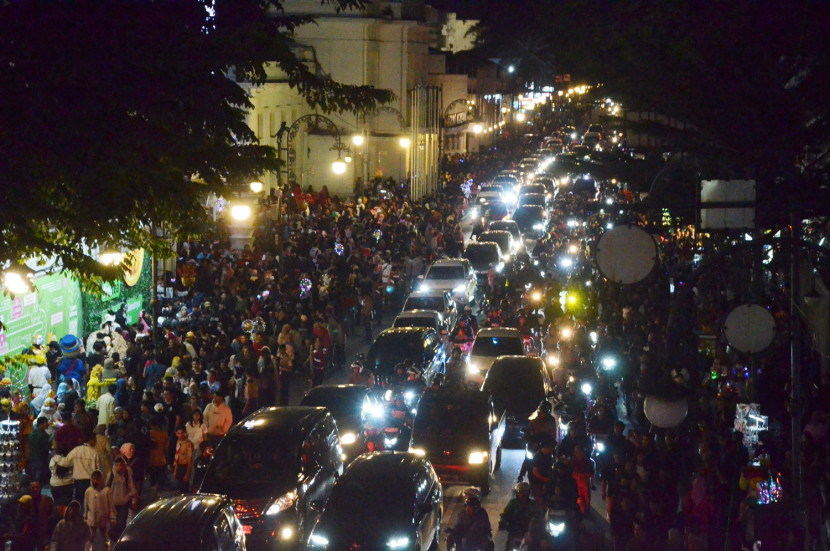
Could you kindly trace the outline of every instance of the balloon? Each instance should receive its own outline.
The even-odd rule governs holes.
[[[644,403],[644,411],[647,418],[654,426],[661,428],[673,428],[679,426],[687,416],[688,410],[688,402],[685,397],[671,401],[653,396],[646,396]]]
[[[250,333],[253,331],[254,327],[254,323],[252,320],[248,319],[249,320],[244,320],[242,323],[242,330],[246,333]]]

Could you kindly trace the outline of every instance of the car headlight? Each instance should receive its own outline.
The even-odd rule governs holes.
[[[466,288],[464,285],[459,285],[453,289],[453,293],[461,293],[465,292]]]
[[[526,454],[525,455],[526,459],[531,460],[532,460],[534,456],[532,452],[530,450],[526,450]]]
[[[480,197],[479,200],[480,203],[483,203],[487,200],[483,197]]]
[[[296,503],[298,496],[296,492],[292,491],[281,496],[266,510],[265,515],[272,516],[277,514],[291,507]]]
[[[478,451],[470,453],[468,460],[468,464],[480,464],[484,463],[488,455],[488,452],[481,452]]]
[[[419,288],[420,291],[428,291],[430,288],[429,284],[425,283],[422,283]]]
[[[603,369],[606,370],[612,370],[615,366],[616,368],[616,359],[612,357],[604,357],[601,361]]]
[[[290,540],[294,538],[295,532],[293,526],[284,526],[280,531],[280,538],[283,540]]]
[[[560,361],[558,356],[556,355],[550,354],[552,355],[548,355],[546,359],[547,363],[550,367],[556,367],[559,365]]]
[[[392,538],[387,541],[387,547],[391,549],[400,549],[408,546],[409,542],[409,538],[405,536],[401,536],[403,537],[398,537]]]
[[[503,256],[503,260],[506,262],[509,262],[511,258],[512,257],[508,254],[504,254]]]
[[[504,271],[504,263],[502,262],[498,262],[500,263],[496,264],[496,273],[499,274],[500,274],[503,269]]]
[[[590,383],[583,383],[581,387],[581,390],[586,396],[591,394],[592,390],[592,387]]]
[[[378,403],[372,403],[364,405],[363,410],[366,415],[373,417],[379,418],[384,416],[384,409],[382,405]]]
[[[356,440],[356,436],[354,433],[348,432],[350,433],[345,433],[341,435],[340,441],[341,445],[347,445],[354,444]]]
[[[480,374],[480,370],[478,366],[477,366],[473,363],[469,363],[467,367],[467,373],[471,375],[478,375]]]
[[[605,444],[601,442],[597,442],[596,445],[596,449],[598,453],[601,453],[605,451]]]
[[[508,193],[504,195],[504,202],[507,203],[515,203],[515,202],[517,198],[515,194],[512,193]]]
[[[533,225],[533,229],[540,231],[544,229],[544,224],[538,223],[540,224],[535,224]]]
[[[329,543],[329,539],[321,535],[316,534],[312,534],[309,539],[310,545],[317,547],[326,547]]]
[[[550,522],[548,525],[548,529],[550,534],[555,537],[559,536],[565,529],[565,522],[557,523]]]
[[[407,450],[411,453],[419,457],[423,457],[427,454],[424,448],[415,447],[411,447]]]

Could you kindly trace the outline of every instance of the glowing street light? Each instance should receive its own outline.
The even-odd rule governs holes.
[[[332,163],[332,170],[335,174],[340,175],[344,174],[346,170],[346,163],[339,159]]]
[[[109,266],[116,266],[121,264],[124,258],[122,253],[117,251],[107,251],[100,254],[98,259],[101,264]]]
[[[246,205],[233,205],[231,208],[231,216],[235,219],[239,221],[243,221],[248,219],[251,214],[251,210],[250,206]]]
[[[516,121],[520,122],[524,122],[526,120],[526,116],[525,114],[520,112],[521,113],[517,113],[515,117]]]
[[[12,294],[24,294],[29,293],[32,287],[29,277],[17,271],[5,271],[3,279],[3,284],[7,291]]]
[[[472,126],[472,130],[474,134],[480,134],[484,130],[482,124],[477,123]]]
[[[352,138],[352,143],[356,146],[361,146],[364,142],[364,137],[361,135],[354,135]]]
[[[250,190],[254,193],[259,193],[262,191],[264,187],[262,183],[258,181],[254,181],[249,184]]]
[[[411,142],[409,138],[407,137],[401,137],[399,141],[400,146],[403,148],[407,148],[410,146]]]
[[[508,66],[507,71],[511,74],[515,72],[515,66],[511,64],[511,65]]]

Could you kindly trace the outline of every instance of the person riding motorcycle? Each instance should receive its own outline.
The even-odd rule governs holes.
[[[405,403],[408,407],[412,407],[414,403],[416,403],[422,394],[426,386],[420,375],[420,371],[413,367],[410,367],[407,372],[408,376],[407,380],[402,384],[402,391]]]
[[[462,356],[462,351],[460,347],[456,346],[451,350],[451,356],[446,365],[446,378],[445,385],[448,390],[460,390],[464,388],[466,374],[465,370],[466,366]]]
[[[448,549],[458,551],[491,551],[493,548],[492,533],[488,514],[481,505],[481,493],[477,488],[471,487],[464,490],[464,509],[458,516],[455,523],[448,531],[447,544]]]
[[[454,344],[463,344],[472,343],[475,337],[475,333],[468,323],[467,319],[463,317],[458,319],[455,327],[449,337],[449,341]]]
[[[551,551],[555,549],[552,536],[546,531],[543,520],[536,518],[532,518],[529,523],[527,531],[524,534],[519,547],[520,551]]]
[[[598,401],[588,414],[587,421],[588,433],[596,435],[610,435],[613,429],[614,421],[610,407],[602,401]]]
[[[353,371],[349,378],[349,384],[356,385],[364,385],[368,387],[374,387],[374,378],[372,374],[364,369],[362,362],[355,361],[350,365]]]
[[[545,434],[555,440],[558,434],[556,420],[552,414],[552,406],[547,400],[543,400],[539,405],[535,416],[530,421],[528,427],[528,433],[533,434]]]
[[[466,320],[468,325],[473,331],[474,335],[478,332],[479,328],[478,322],[476,318],[472,313],[472,308],[468,303],[464,308],[462,316],[459,318]]]
[[[508,531],[508,537],[504,551],[510,551],[516,547],[515,543],[520,542],[527,530],[531,519],[543,517],[544,511],[530,495],[530,485],[525,482],[519,482],[515,487],[515,496],[510,500],[501,514],[498,527],[500,531]]]

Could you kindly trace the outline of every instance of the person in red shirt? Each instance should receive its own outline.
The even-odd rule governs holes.
[[[593,462],[590,458],[586,456],[584,449],[580,446],[575,446],[572,458],[573,470],[572,476],[576,482],[578,494],[578,505],[582,514],[586,515],[590,509],[591,479],[594,475],[594,467]]]

